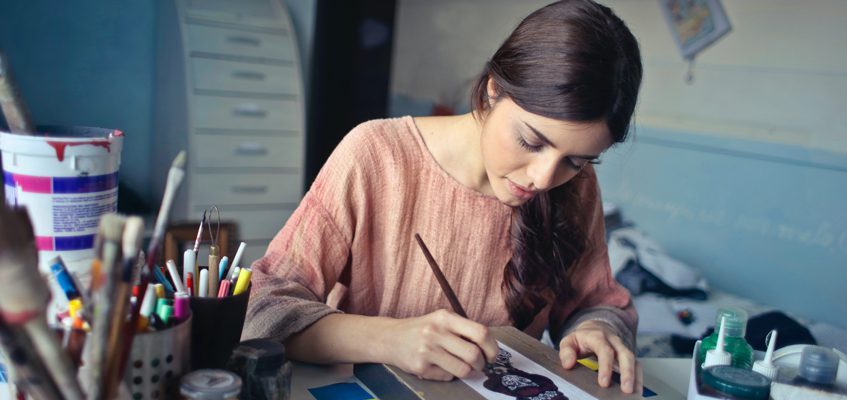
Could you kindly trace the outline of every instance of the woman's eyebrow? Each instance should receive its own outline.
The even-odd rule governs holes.
[[[554,148],[555,148],[555,145],[545,136],[538,130],[525,121],[522,121],[536,136],[539,140],[548,145]]]

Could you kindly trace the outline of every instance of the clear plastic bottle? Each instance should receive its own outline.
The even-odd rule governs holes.
[[[725,329],[725,335],[724,350],[732,355],[732,366],[740,368],[751,369],[753,364],[753,349],[746,341],[744,337],[746,332],[747,314],[744,310],[734,307],[719,308],[716,316],[715,331],[701,341],[698,357],[698,362],[702,364],[705,359],[707,351],[716,348],[721,318],[725,317],[726,328]]]

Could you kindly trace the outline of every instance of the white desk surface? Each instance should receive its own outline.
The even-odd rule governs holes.
[[[315,400],[307,389],[343,382],[358,382],[353,375],[352,365],[321,366],[299,363],[295,363],[293,368],[291,400]],[[688,388],[691,360],[687,358],[640,358],[644,374],[645,386],[650,387],[650,382],[660,381],[679,393],[662,393],[662,399],[685,399]],[[367,388],[359,382],[363,388]]]
[[[298,363],[294,363],[292,382],[291,400],[315,400],[307,389],[343,382],[358,382],[353,375],[352,365],[321,366]],[[684,399],[687,391],[691,360],[687,358],[640,358],[643,368],[646,386],[650,388],[650,382],[660,381],[679,393],[662,393],[662,399]],[[12,400],[7,386],[4,382],[0,387],[0,400]],[[359,382],[361,386],[367,390],[367,388]]]

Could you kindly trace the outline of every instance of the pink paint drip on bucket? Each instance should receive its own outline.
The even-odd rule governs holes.
[[[39,127],[39,134],[27,135],[0,132],[0,150],[2,154],[4,191],[7,204],[26,206],[35,230],[41,272],[48,272],[50,267],[44,264],[58,254],[69,264],[89,264],[94,257],[94,242],[100,217],[106,213],[117,211],[118,172],[124,135],[119,130],[84,127],[46,127]]]

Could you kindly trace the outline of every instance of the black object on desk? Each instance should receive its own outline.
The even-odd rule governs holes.
[[[233,352],[226,368],[242,377],[243,384],[240,398],[250,400],[288,399],[291,391],[292,364],[286,359],[284,344],[266,339],[254,339],[242,342]]]

